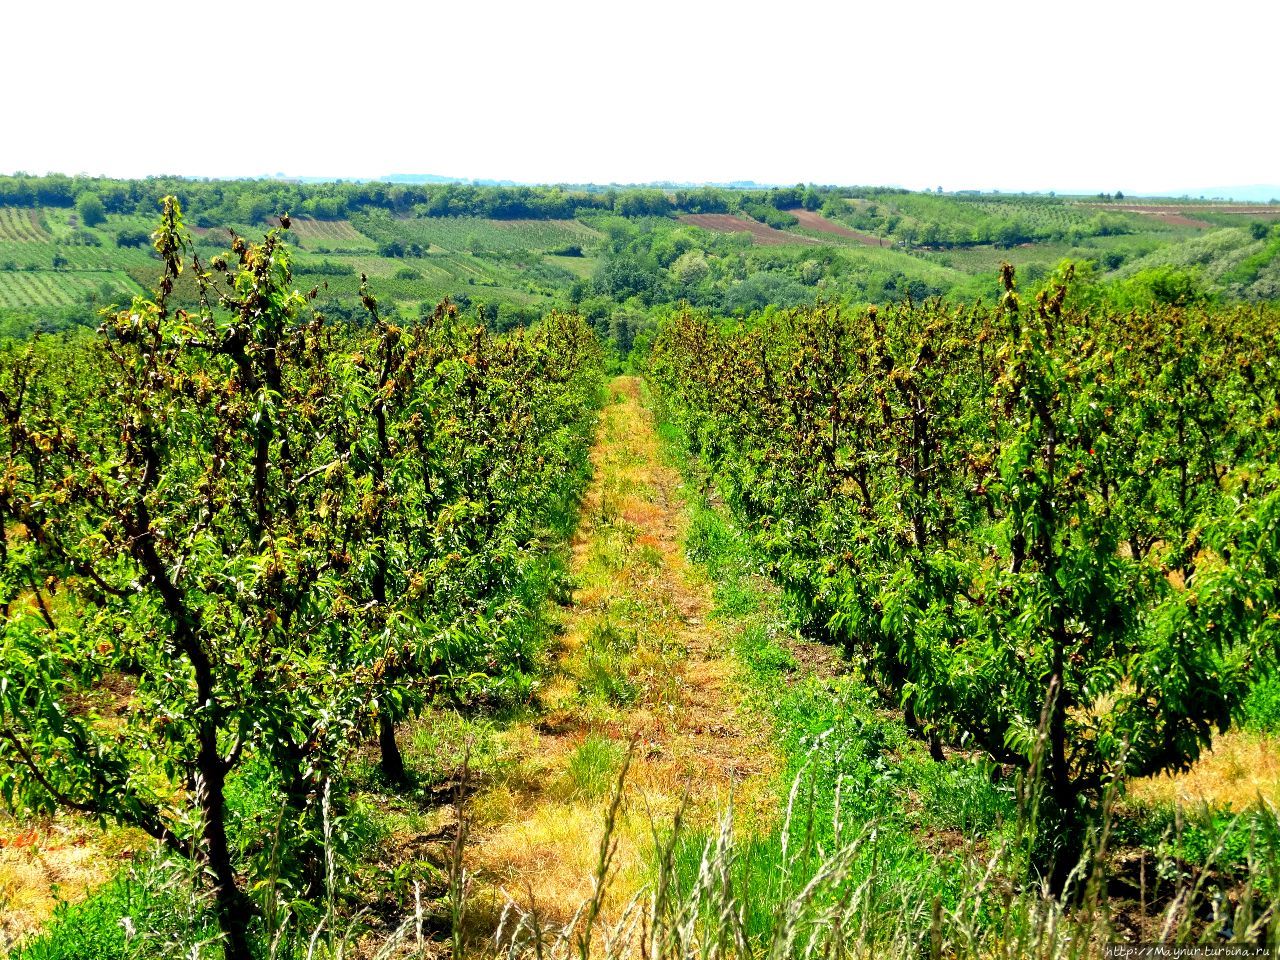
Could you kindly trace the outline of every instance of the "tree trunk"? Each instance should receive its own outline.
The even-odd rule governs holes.
[[[1050,752],[1048,790],[1057,822],[1054,826],[1055,847],[1050,874],[1050,889],[1055,896],[1062,896],[1072,872],[1078,864],[1083,853],[1085,833],[1079,806],[1079,790],[1071,777],[1067,754],[1067,711],[1069,704],[1062,679],[1065,665],[1065,626],[1060,620],[1055,629],[1053,666],[1055,673],[1051,683],[1051,702],[1048,735]]]
[[[1054,799],[1054,822],[1042,824],[1041,830],[1052,829],[1054,848],[1049,873],[1049,888],[1053,896],[1061,898],[1065,892],[1072,873],[1080,863],[1084,854],[1086,830],[1074,796]],[[1074,899],[1078,902],[1084,886],[1078,884],[1074,892]]]
[[[931,759],[935,762],[942,763],[946,762],[946,757],[942,747],[941,738],[934,732],[928,733],[928,744]]]
[[[381,753],[381,760],[380,767],[383,774],[389,781],[397,783],[402,782],[405,778],[405,768],[403,758],[396,739],[394,722],[385,712],[379,714],[379,742]]]
[[[219,925],[226,939],[224,960],[252,960],[248,937],[248,927],[251,916],[251,905],[247,897],[239,888],[231,859],[225,821],[224,775],[219,771],[204,777],[201,804],[204,821],[203,836],[206,862],[216,882],[216,902]]]

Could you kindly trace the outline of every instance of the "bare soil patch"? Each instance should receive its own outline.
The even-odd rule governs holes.
[[[1166,206],[1126,206],[1108,208],[1122,212],[1126,212],[1154,218],[1170,225],[1191,227],[1201,229],[1211,228],[1213,224],[1207,221],[1187,216],[1179,208]]]
[[[886,241],[881,238],[857,231],[823,217],[819,212],[800,209],[790,211],[799,221],[799,225],[803,228],[855,240],[869,246],[887,246]]]
[[[730,214],[685,214],[677,218],[682,222],[715,232],[726,233],[747,233],[751,235],[754,243],[765,245],[804,244],[814,244],[820,242],[813,238],[787,233],[754,220]]]

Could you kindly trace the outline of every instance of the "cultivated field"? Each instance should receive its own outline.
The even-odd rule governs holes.
[[[887,246],[891,244],[882,238],[854,230],[824,217],[819,212],[796,209],[789,212],[797,218],[800,228],[830,235],[851,239],[870,246]]]
[[[0,207],[0,241],[29,242],[39,243],[49,240],[51,236],[43,224],[39,209],[29,209]]]
[[[552,253],[571,246],[593,249],[602,241],[599,232],[576,220],[498,220],[468,217],[419,218],[393,218],[371,216],[358,219],[357,224],[361,230],[381,241],[392,238],[443,250],[471,252],[520,253]]]
[[[372,249],[376,246],[371,239],[358,231],[348,220],[326,221],[298,217],[291,219],[290,234],[301,249],[312,250],[322,248],[333,250],[358,249]]]
[[[581,256],[565,256],[548,254],[544,256],[545,262],[564,270],[582,279],[588,279],[598,266],[599,260],[593,257]]]
[[[1082,203],[1081,206],[1100,211],[1116,211],[1154,218],[1168,225],[1201,229],[1213,228],[1216,224],[1205,217],[1214,217],[1218,224],[1232,222],[1230,218],[1269,219],[1280,218],[1280,205],[1260,205],[1182,201],[1161,201],[1138,203]]]
[[[1099,209],[1119,210],[1144,216],[1153,217],[1166,224],[1173,226],[1189,227],[1199,229],[1211,228],[1213,224],[1205,220],[1190,216],[1185,212],[1186,208],[1173,205],[1126,205],[1122,207],[1111,205],[1104,207],[1099,204]]]
[[[117,248],[113,245],[89,246],[61,244],[52,242],[12,241],[0,241],[0,270],[52,270],[55,256],[60,259],[59,269],[77,271],[127,270],[134,267],[154,265],[154,259],[148,248]]]
[[[677,218],[682,222],[707,230],[720,233],[745,233],[750,234],[754,243],[762,245],[780,245],[811,244],[819,242],[813,238],[785,232],[751,219],[730,214],[685,214]]]
[[[493,220],[479,217],[425,218],[393,217],[380,213],[358,215],[355,221],[293,217],[286,235],[299,277],[352,305],[357,305],[360,273],[378,280],[381,294],[390,302],[415,305],[447,298],[520,307],[547,306],[575,279],[588,279],[599,261],[593,255],[604,240],[600,232],[577,220]],[[0,207],[0,308],[27,309],[86,307],[84,323],[96,323],[97,304],[147,288],[159,268],[149,241],[123,247],[116,242],[122,231],[155,228],[149,220],[132,215],[109,215],[106,223],[91,229],[79,226],[74,210]],[[204,260],[226,249],[230,239],[227,226],[190,226]],[[227,225],[244,238],[259,236],[266,227],[234,222]]]
[[[101,303],[126,300],[141,289],[121,271],[71,272],[33,271],[0,271],[0,307],[15,308],[46,306],[64,307],[92,302]]]

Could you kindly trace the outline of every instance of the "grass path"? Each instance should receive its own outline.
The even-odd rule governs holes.
[[[650,839],[650,820],[667,821],[686,797],[686,818],[696,825],[732,799],[739,823],[759,826],[774,810],[779,760],[772,745],[768,721],[749,707],[723,626],[711,620],[711,586],[685,559],[684,537],[689,519],[678,472],[663,461],[651,415],[642,403],[640,379],[622,376],[611,383],[592,456],[594,474],[572,545],[573,600],[562,619],[554,672],[540,692],[540,711],[501,733],[499,772],[471,801],[472,834],[466,862],[481,888],[475,900],[498,911],[508,896],[536,908],[551,921],[568,919],[589,893],[606,807],[628,743],[635,744],[616,841],[618,872],[606,910],[619,908],[647,877],[642,853]]]

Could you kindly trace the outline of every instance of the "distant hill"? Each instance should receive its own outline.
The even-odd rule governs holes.
[[[441,184],[466,182],[465,178],[452,177],[433,174],[389,174],[376,179],[382,182],[422,184],[437,183]]]
[[[559,186],[592,191],[643,188],[672,190],[676,189],[715,188],[733,190],[748,190],[765,189],[782,185],[745,180],[718,182],[686,181],[649,181],[641,183],[549,183],[503,179],[470,178],[432,174],[392,173],[371,178],[355,177],[287,176],[282,172],[260,178],[288,182],[311,184],[337,182],[361,183],[374,182],[413,185],[456,184],[486,187],[536,187]]]
[[[450,177],[431,174],[390,174],[376,178],[378,182],[419,185],[428,184],[465,184],[477,186],[498,186],[503,187],[526,186],[565,186],[593,190],[617,188],[689,189],[707,187],[736,190],[746,190],[768,188],[777,184],[762,184],[749,180],[723,182],[665,181],[651,181],[640,183],[614,183],[550,184],[538,182]]]
[[[359,177],[340,178],[307,176],[291,177],[278,173],[263,178],[308,184],[342,181],[354,183],[377,182],[407,185],[434,185],[457,184],[484,187],[553,186],[545,183],[505,179],[474,178],[423,173],[392,173],[371,178]],[[1253,184],[1155,192],[1138,190],[1125,192],[1131,197],[1224,200],[1252,203],[1267,203],[1274,199],[1280,199],[1280,184]],[[642,188],[672,190],[704,188],[708,187],[735,191],[767,189],[784,185],[744,180],[706,182],[664,180],[639,183],[561,183],[557,186],[596,192],[612,189],[629,189]],[[1093,195],[1091,190],[1059,189],[1058,195]],[[957,194],[976,194],[983,191],[957,190]],[[1047,190],[1032,193],[1049,195]]]
[[[1260,185],[1244,185],[1211,187],[1193,191],[1186,191],[1185,195],[1193,198],[1220,199],[1254,203],[1267,203],[1274,199],[1280,199],[1280,184],[1262,184]]]
[[[389,174],[376,178],[377,182],[418,185],[429,184],[467,184],[477,186],[500,186],[507,187],[520,185],[517,181],[507,180],[477,179],[429,174]]]

